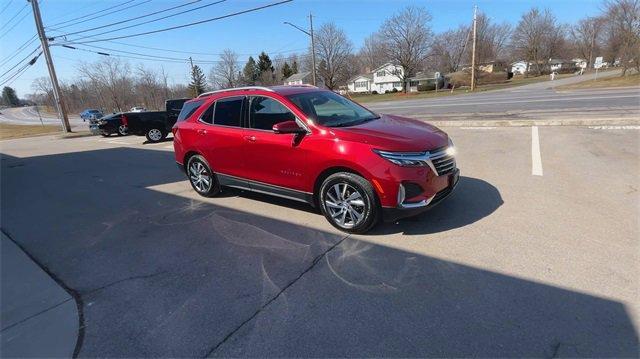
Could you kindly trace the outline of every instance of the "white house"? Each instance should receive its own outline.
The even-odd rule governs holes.
[[[575,58],[570,61],[573,62],[577,68],[582,69],[586,69],[587,67],[587,62],[585,59],[579,58]]]
[[[404,73],[403,67],[399,65],[395,65],[391,63],[386,63],[372,71],[373,78],[372,83],[371,92],[383,93],[387,92],[391,92],[395,89],[400,92],[403,88],[402,78]]]
[[[295,85],[310,84],[312,83],[312,79],[311,72],[300,72],[302,73],[297,73],[292,75],[284,80],[284,85]]]
[[[373,74],[367,74],[365,75],[359,75],[349,80],[347,84],[348,91],[352,93],[369,93],[372,91],[373,79]]]
[[[519,74],[522,75],[526,73],[528,65],[526,61],[518,61],[511,64],[511,72],[515,74]]]

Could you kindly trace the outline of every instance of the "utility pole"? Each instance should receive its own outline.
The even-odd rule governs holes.
[[[192,74],[191,74],[193,78],[194,71],[194,67],[192,57],[190,56],[189,58]],[[198,89],[196,85],[195,87],[195,81],[194,83],[195,97],[198,97],[200,94]]]
[[[471,73],[471,91],[475,90],[476,83],[475,74],[475,65],[476,49],[476,45],[477,13],[477,5],[474,6],[473,25],[473,35],[472,50]]]
[[[313,80],[312,82],[313,86],[316,86],[316,61],[315,44],[313,26],[312,14],[311,11],[309,16],[310,24],[310,33],[312,49],[312,76]]]
[[[27,0],[31,2],[35,23],[41,43],[42,50],[46,61],[52,85],[58,114],[61,119],[64,131],[68,133],[72,132],[64,104],[53,62],[51,56],[48,41],[43,26],[38,3],[38,0]]]

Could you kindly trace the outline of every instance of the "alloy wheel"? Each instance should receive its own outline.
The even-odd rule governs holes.
[[[150,129],[148,133],[150,139],[155,142],[160,141],[162,138],[162,133],[160,130],[156,129]]]
[[[325,193],[324,204],[332,219],[335,223],[344,228],[352,228],[359,224],[365,218],[366,206],[363,195],[354,187],[345,182],[341,182],[335,184]]]
[[[119,134],[124,135],[122,136],[127,135],[128,127],[124,125],[120,125],[118,128],[118,130]]]
[[[193,161],[189,167],[189,177],[191,182],[196,189],[200,192],[207,192],[211,187],[213,181],[211,175],[205,166],[201,162],[197,161]]]

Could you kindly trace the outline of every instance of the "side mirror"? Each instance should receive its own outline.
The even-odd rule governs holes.
[[[300,127],[296,122],[297,121],[285,121],[273,125],[272,129],[275,134],[292,134],[290,133],[297,134],[306,133],[306,130]]]

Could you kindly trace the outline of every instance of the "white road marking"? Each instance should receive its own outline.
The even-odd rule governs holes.
[[[538,126],[532,126],[532,175],[537,176],[543,176],[543,172],[542,165],[540,148]]]
[[[174,148],[174,146],[172,145],[167,145],[169,146],[165,146],[162,148],[169,149],[173,150]]]
[[[631,125],[625,126],[619,126],[605,125],[603,126],[591,126],[587,127],[590,129],[603,130],[627,130],[631,129],[632,130],[636,130],[640,129],[640,126],[635,126]]]

